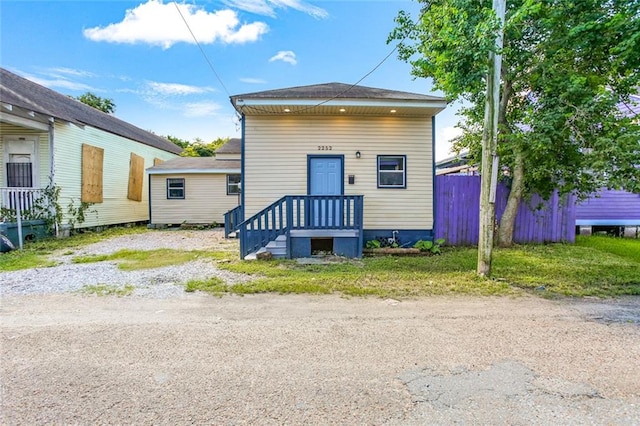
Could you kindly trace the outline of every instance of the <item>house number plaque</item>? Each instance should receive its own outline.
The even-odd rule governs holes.
[[[332,146],[320,145],[319,147],[318,145],[318,150],[321,151],[327,151],[332,150]]]

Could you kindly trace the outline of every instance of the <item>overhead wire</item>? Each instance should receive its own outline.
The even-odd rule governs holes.
[[[342,91],[329,98],[315,104],[293,111],[296,113],[302,112],[319,107],[340,97],[347,93],[372,74],[387,61],[389,57],[397,51],[399,45],[403,43],[409,35],[407,33],[400,42],[396,44],[392,50],[369,71],[358,80]],[[193,32],[188,22],[180,10],[180,9],[176,1],[172,2],[176,8],[193,39],[207,63],[228,96],[232,98],[232,96],[223,82],[212,63]],[[418,22],[422,17],[424,11],[422,11],[418,18]],[[244,105],[240,107],[242,112],[244,109]],[[263,112],[271,112],[269,111],[263,110]],[[255,109],[260,109],[255,107],[251,107]]]
[[[192,37],[194,41],[197,46],[220,84],[225,91],[228,96],[231,97],[230,93],[217,72],[216,71],[212,63],[209,59],[206,53],[199,42],[186,19],[180,10],[178,3],[174,1],[173,3],[181,17],[184,23]]]

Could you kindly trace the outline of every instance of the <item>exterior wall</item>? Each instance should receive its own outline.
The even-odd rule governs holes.
[[[30,129],[6,123],[0,123],[0,187],[6,187],[7,174],[4,163],[4,138],[7,136],[13,136],[36,137],[38,149],[37,148],[38,166],[37,181],[34,182],[34,187],[46,187],[49,183],[50,168],[49,151],[49,138],[48,133],[37,130]]]
[[[76,223],[74,227],[89,227],[149,220],[148,191],[148,180],[144,178],[142,201],[135,201],[127,199],[130,158],[132,152],[144,158],[144,168],[152,167],[154,158],[166,160],[177,157],[177,155],[87,126],[83,128],[68,124],[56,123],[54,132],[55,182],[61,189],[59,203],[65,215],[62,223],[67,223],[71,218],[67,211],[71,203],[76,208],[80,206],[81,195],[82,145],[84,143],[104,149],[103,202],[91,205],[86,213],[85,223]]]
[[[280,116],[245,116],[245,167],[244,172],[245,218],[249,217],[283,196],[307,194],[307,155],[344,155],[344,191],[346,195],[364,195],[364,227],[370,229],[432,229],[433,223],[432,200],[433,194],[431,118],[373,117],[360,117],[338,116],[332,117]],[[377,189],[377,155],[406,155],[406,178],[407,184],[405,189]],[[348,184],[348,175],[355,175],[355,184]],[[361,158],[356,158],[356,151],[361,152]]]
[[[151,224],[175,224],[190,223],[201,224],[224,223],[224,214],[238,205],[238,195],[226,195],[226,174],[175,174],[159,175],[149,175],[151,186]],[[185,178],[185,199],[167,199],[166,182],[167,178]]]
[[[579,203],[576,208],[576,225],[640,225],[640,194],[636,194],[624,191],[610,190],[604,189],[585,201]]]

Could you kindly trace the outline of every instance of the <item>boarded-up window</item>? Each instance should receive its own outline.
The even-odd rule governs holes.
[[[82,165],[81,188],[81,201],[89,203],[103,203],[103,171],[104,149],[85,144],[82,144]]]
[[[128,199],[136,201],[142,201],[143,178],[144,174],[144,158],[133,153],[131,153],[130,164],[129,176],[128,191]]]
[[[161,164],[165,161],[159,158],[154,158],[153,163],[154,166]]]

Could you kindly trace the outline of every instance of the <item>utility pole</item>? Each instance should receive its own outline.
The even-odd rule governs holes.
[[[500,52],[503,46],[504,22],[505,18],[506,0],[493,0],[493,10],[500,23],[495,42],[496,52],[489,52],[489,69],[487,79],[487,85],[484,124],[482,140],[481,183],[480,202],[480,213],[477,272],[479,276],[487,277],[491,275],[491,267],[495,220],[495,196],[499,161],[496,150],[497,146],[498,120],[500,88],[501,66],[502,58]]]

